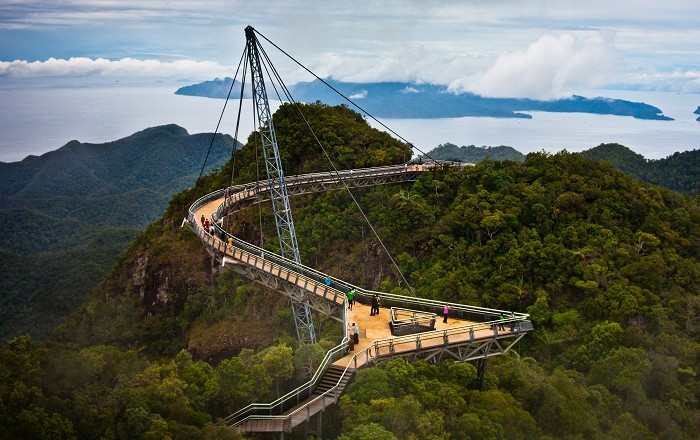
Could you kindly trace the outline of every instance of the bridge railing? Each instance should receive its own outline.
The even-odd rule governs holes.
[[[291,188],[312,183],[333,183],[363,179],[369,177],[374,178],[384,176],[407,174],[413,175],[420,171],[419,166],[415,165],[406,166],[401,165],[397,166],[390,166],[328,172],[313,173],[286,177],[285,182],[287,188]],[[272,188],[280,186],[277,181],[263,180],[255,184],[240,185],[229,188],[231,196],[224,201],[215,212],[213,217],[217,221],[227,214],[235,204],[240,203],[250,198],[262,195],[261,201],[268,200],[264,195]],[[224,189],[216,192],[223,196]],[[203,205],[199,204],[196,209]]]
[[[328,298],[328,290],[333,290],[334,297],[339,293],[355,290],[355,300],[363,304],[370,304],[372,298],[375,294],[380,300],[382,307],[394,307],[441,315],[446,304],[449,308],[449,317],[469,321],[491,323],[500,322],[502,314],[505,319],[523,321],[529,319],[528,314],[495,309],[400,295],[364,289],[289,259],[283,257],[273,252],[246,242],[222,230],[219,226],[215,225],[217,233],[232,237],[234,242],[233,246],[248,254],[248,258],[255,258],[260,257],[266,261],[296,273],[312,282],[314,287],[311,293],[315,293]],[[225,255],[230,251],[227,245],[217,237],[210,237],[211,242],[210,246]],[[324,285],[327,276],[330,280],[330,286]],[[207,235],[203,229],[199,228],[203,236]]]
[[[209,236],[207,245],[225,256],[229,249],[225,242],[216,237],[231,237],[234,242],[234,246],[248,253],[285,268],[307,278],[316,283],[317,292],[319,284],[325,286],[326,276],[331,280],[330,289],[346,292],[350,290],[355,290],[355,300],[364,304],[370,304],[373,296],[378,296],[383,307],[395,307],[409,309],[441,315],[445,304],[449,306],[449,316],[469,321],[494,323],[502,320],[501,315],[508,319],[514,319],[522,321],[529,319],[528,314],[495,309],[400,295],[364,289],[337,278],[331,277],[324,273],[289,259],[285,258],[274,252],[248,243],[225,231],[215,222],[212,227],[216,230],[214,235],[207,234],[194,216],[195,209],[190,209],[189,219],[200,238]],[[223,189],[202,197],[195,203],[201,206],[223,195]],[[244,185],[239,185],[242,190],[251,189]],[[319,289],[326,295],[325,289]]]
[[[375,350],[375,358],[378,359],[408,353],[466,343],[480,341],[487,339],[501,339],[526,332],[532,329],[530,321],[514,318],[510,318],[496,323],[492,322],[463,325],[445,329],[375,340],[372,345]],[[473,357],[480,358],[489,354],[480,352]]]
[[[437,315],[433,313],[419,312],[414,310],[392,307],[390,309],[390,316],[391,320],[389,324],[392,336],[414,334],[420,332],[435,330],[435,324]]]
[[[222,258],[228,258],[234,262],[239,262],[251,267],[255,267],[264,272],[271,274],[284,281],[303,289],[307,292],[322,298],[338,306],[345,304],[346,298],[345,294],[336,288],[331,287],[314,277],[305,276],[299,269],[300,265],[292,260],[274,258],[275,254],[271,252],[237,239],[233,246],[229,246],[226,242],[214,235],[207,233],[202,227],[194,227],[195,233],[208,248]]]

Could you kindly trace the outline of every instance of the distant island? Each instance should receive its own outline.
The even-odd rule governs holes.
[[[510,98],[488,98],[469,93],[455,94],[450,92],[443,86],[400,82],[350,83],[327,79],[326,82],[351,99],[369,113],[377,117],[402,119],[419,118],[423,119],[465,117],[532,118],[528,111],[583,113],[624,116],[648,120],[673,120],[656,107],[645,103],[599,97],[589,98],[575,95],[569,98],[546,101]],[[313,102],[320,101],[329,105],[350,104],[318,79],[310,82],[302,82],[288,87],[295,100],[305,102]],[[224,99],[231,93],[231,97],[236,98],[240,95],[240,83],[235,84],[232,89],[233,79],[227,78],[204,82],[180,88],[174,94]],[[250,98],[250,87],[246,87],[247,92],[244,98]]]
[[[462,162],[467,163],[477,163],[486,160],[511,160],[521,162],[525,160],[525,155],[510,146],[502,146],[492,147],[488,146],[482,147],[477,147],[473,145],[459,147],[451,143],[440,144],[440,145],[422,157],[426,157],[430,159]]]

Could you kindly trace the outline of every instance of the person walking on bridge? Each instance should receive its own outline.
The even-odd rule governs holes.
[[[443,314],[444,320],[443,318],[443,323],[447,323],[448,316],[449,312],[449,305],[447,304],[445,304],[443,310]]]
[[[354,322],[353,323],[353,332],[354,342],[355,344],[359,344],[359,329],[358,325]]]
[[[349,309],[352,310],[354,302],[355,296],[355,291],[352,289],[347,292],[348,306]]]
[[[498,327],[500,331],[505,331],[505,317],[503,313],[500,314],[500,315]]]

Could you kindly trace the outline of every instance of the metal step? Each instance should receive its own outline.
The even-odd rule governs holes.
[[[313,395],[318,395],[322,394],[337,385],[343,374],[346,369],[339,367],[335,366],[331,366],[325,373],[319,382],[314,391]],[[341,392],[350,380],[351,374],[347,374],[340,382],[339,387]]]

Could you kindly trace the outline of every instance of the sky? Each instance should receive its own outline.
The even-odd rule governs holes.
[[[91,82],[122,80],[173,81],[200,81],[233,75],[245,45],[244,28],[250,25],[318,75],[353,82],[401,81],[441,84],[455,92],[471,92],[486,96],[553,99],[597,88],[670,91],[684,93],[700,93],[700,0],[586,0],[417,1],[379,0],[336,1],[176,0],[0,0],[0,85],[13,81],[45,83],[71,80]],[[284,56],[263,39],[263,45],[287,83],[312,80],[299,67],[287,61]]]

